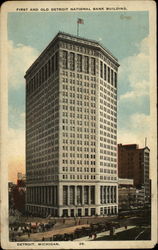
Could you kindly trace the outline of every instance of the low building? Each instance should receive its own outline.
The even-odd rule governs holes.
[[[8,183],[9,201],[9,208],[11,212],[11,214],[14,214],[15,210],[20,211],[18,212],[24,213],[25,211],[25,203],[26,185],[26,178],[24,174],[20,173],[18,173],[17,176],[17,184],[14,184],[10,182]]]
[[[150,149],[147,147],[141,148],[136,144],[130,144],[126,145],[118,144],[118,177],[121,178],[133,179],[135,188],[139,190],[145,189],[144,190],[144,202],[146,202],[150,200],[150,184],[149,173],[149,169],[150,163],[149,165],[150,155]]]
[[[133,207],[136,206],[136,187],[134,187],[134,183],[133,179],[126,179],[121,178],[119,179],[118,180],[118,206],[119,210],[125,210]]]

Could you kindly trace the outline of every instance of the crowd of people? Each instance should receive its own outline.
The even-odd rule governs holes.
[[[68,234],[66,233],[54,235],[51,237],[42,236],[41,241],[71,241],[75,239],[80,238],[87,236],[92,240],[96,239],[98,233],[109,230],[111,236],[114,232],[113,229],[121,226],[118,223],[114,222],[107,222],[101,221],[103,222],[93,223],[89,224],[89,222],[87,219],[87,226],[80,227],[75,229],[74,232]],[[56,220],[51,221],[49,219],[47,223],[38,222],[26,223],[12,223],[10,226],[10,232],[9,236],[11,241],[16,241],[20,239],[19,237],[23,235],[28,235],[27,240],[31,239],[31,234],[38,233],[46,232],[52,230],[52,229],[57,222]],[[79,218],[74,218],[74,225],[76,226],[82,224],[81,219]],[[66,225],[66,220],[64,217],[63,219],[59,221],[64,225],[65,223]]]
[[[51,222],[45,223],[41,223],[35,222],[37,223],[14,223],[10,225],[10,230],[9,234],[11,242],[12,241],[16,241],[18,236],[19,238],[22,235],[27,234],[28,236],[28,238],[30,238],[30,234],[33,233],[37,233],[44,232],[48,231],[52,229],[54,225],[55,224]]]

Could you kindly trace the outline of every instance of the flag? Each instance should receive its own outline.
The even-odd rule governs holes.
[[[80,24],[84,24],[84,20],[79,18],[78,17],[77,23]]]

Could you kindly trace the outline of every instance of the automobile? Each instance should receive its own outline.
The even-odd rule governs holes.
[[[85,236],[85,230],[81,228],[80,229],[76,229],[74,233],[74,237],[77,238],[81,238],[79,237]]]
[[[120,224],[117,222],[111,222],[111,226],[116,228],[120,228]]]
[[[108,227],[106,223],[104,222],[100,222],[98,225],[100,231],[104,231],[108,230]]]
[[[85,228],[85,234],[86,236],[90,234],[91,232],[92,234],[92,229],[90,228]]]
[[[53,235],[53,241],[63,241],[64,239],[64,235],[62,234],[56,234],[58,235]]]

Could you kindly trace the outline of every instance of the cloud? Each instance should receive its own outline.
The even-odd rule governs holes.
[[[24,129],[25,127],[25,112],[20,110],[20,108],[16,107],[15,107],[12,105],[10,105],[9,108],[9,126],[12,128],[20,129]]]
[[[7,152],[5,153],[7,153],[9,173],[9,180],[11,181],[15,181],[17,175],[17,171],[18,172],[22,171],[24,174],[25,170],[25,131],[22,129],[17,129],[9,128],[8,133]]]
[[[147,138],[148,142],[148,146],[150,147],[150,116],[142,113],[134,113],[136,114],[132,114],[126,122],[126,127],[122,128],[124,129],[119,129],[118,138],[118,143],[127,144],[139,144],[140,147],[144,147],[145,138]]]
[[[9,85],[14,88],[16,88],[20,87],[20,85],[24,83],[24,76],[26,71],[34,61],[37,57],[39,55],[39,51],[37,49],[21,44],[14,45],[13,41],[9,41],[8,44],[8,69],[9,81]]]
[[[8,160],[9,174],[9,181],[15,181],[17,176],[17,172],[22,171],[24,174],[25,170],[25,127],[25,112],[20,110],[22,109],[17,107],[13,104],[9,106],[9,117],[10,127],[8,131],[7,155]],[[39,51],[32,47],[21,44],[14,45],[13,41],[8,41],[8,72],[9,88],[12,88],[13,93],[19,89],[19,87],[24,85],[24,76],[26,71],[38,56],[39,55]]]
[[[119,101],[123,101],[125,100],[129,101],[138,100],[137,98],[139,97],[140,98],[145,96],[149,96],[149,82],[144,80],[140,81],[142,82],[137,82],[134,87],[133,87],[131,91],[127,91],[125,94],[121,95],[120,96]]]
[[[9,161],[8,166],[9,170],[8,173],[9,181],[16,183],[17,181],[17,174],[18,172],[22,172],[24,175],[25,171],[25,166],[24,168],[25,163],[23,158],[18,158],[20,157],[16,158],[15,158]]]
[[[148,37],[145,37],[140,43],[136,45],[139,52],[132,56],[124,58],[120,63],[119,80],[119,91],[121,94],[118,98],[118,143],[128,144],[133,143],[140,144],[143,148],[144,144],[145,137],[150,138],[149,133],[150,129],[149,127],[150,121],[149,110],[150,106],[149,99],[149,55]]]
[[[9,161],[11,159],[12,159],[20,157],[21,158],[25,158],[25,131],[22,129],[17,129],[9,128],[8,133],[8,140],[7,153]]]
[[[132,56],[123,59],[120,63],[119,77],[120,89],[121,89],[123,93],[119,96],[119,101],[131,101],[135,100],[139,97],[149,96],[149,47],[148,45],[149,41],[148,36],[141,41],[139,45],[137,43],[137,45],[139,52],[136,54]]]

